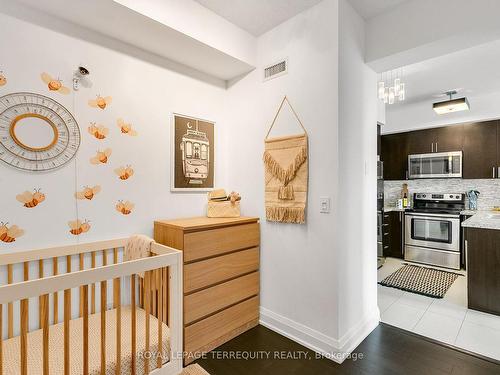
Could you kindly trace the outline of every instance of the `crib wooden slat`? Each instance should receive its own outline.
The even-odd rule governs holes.
[[[88,327],[89,329],[88,320],[89,316],[88,315],[88,285],[84,285],[82,294],[83,300],[83,375],[89,375],[89,358],[88,356],[89,345]]]
[[[148,353],[150,350],[150,294],[151,296],[150,289],[150,271],[146,271],[144,278],[144,297],[145,319],[145,353]],[[144,373],[149,375],[149,356],[145,355],[144,358]]]
[[[95,314],[96,310],[96,286],[94,282],[91,287],[91,313],[94,314]],[[91,268],[96,268],[96,252],[94,251],[92,251],[91,256]]]
[[[54,292],[53,295],[53,324],[57,324],[59,320],[58,315],[58,292]],[[58,258],[54,256],[53,261],[53,276],[58,275]]]
[[[101,328],[100,326],[101,332],[101,375],[106,375],[106,317],[107,295],[107,281],[101,281],[101,286],[100,290],[101,298]]]
[[[71,308],[71,289],[65,289],[64,292],[64,374],[69,375],[71,370],[70,363],[70,330]]]
[[[83,315],[83,287],[82,285],[79,289],[79,317],[82,317]],[[81,253],[79,255],[79,270],[84,270],[84,255],[85,254]]]
[[[49,294],[44,294],[46,295],[40,296],[41,308],[41,320],[43,343],[43,375],[49,375]]]
[[[158,345],[157,352],[158,350],[157,357],[157,368],[161,368],[162,366],[163,345],[162,336],[162,309],[163,305],[162,296],[162,268],[155,271],[157,275],[158,301],[157,305],[158,307],[158,312],[157,316],[158,320]]]
[[[131,373],[132,375],[136,375],[136,277],[134,273],[131,277],[131,368],[132,366]]]
[[[120,282],[120,278],[116,278],[114,281],[114,301],[116,304],[116,363],[116,374],[119,375],[121,374],[121,315],[121,302],[120,295],[121,291]]]
[[[28,344],[27,340],[28,340],[27,336],[28,330],[28,299],[24,299],[20,301],[21,318],[20,325],[20,339],[21,343],[20,348],[20,371],[21,375],[27,375],[27,362]]]
[[[3,306],[4,305],[0,304],[0,375],[3,375]]]
[[[23,263],[24,273],[24,281],[29,281],[29,262],[25,262]],[[26,318],[28,323],[29,321],[29,300],[27,300],[27,309],[26,313],[27,317]],[[27,328],[29,332],[29,325],[27,325]]]
[[[9,301],[8,306],[8,338],[12,338],[13,336],[13,303]],[[12,284],[13,282],[13,266],[14,265],[10,264],[7,266],[8,272],[8,284]]]
[[[42,302],[43,296],[40,296],[39,299],[39,328],[41,329],[43,326],[42,319],[43,321],[42,308]],[[40,259],[39,262],[39,277],[40,279],[44,277],[44,264],[43,259]]]

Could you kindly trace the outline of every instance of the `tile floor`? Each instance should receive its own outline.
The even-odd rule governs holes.
[[[460,272],[464,275],[459,277],[448,291],[443,299],[437,299],[378,285],[378,302],[382,322],[432,338],[451,345],[495,359],[500,361],[500,316],[493,315],[467,309],[467,300],[466,277],[465,272]],[[402,266],[403,261],[399,259],[387,258],[385,263],[378,271],[378,282]]]

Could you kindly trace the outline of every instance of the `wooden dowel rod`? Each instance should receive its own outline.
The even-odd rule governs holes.
[[[131,373],[132,375],[136,375],[136,277],[134,273],[131,277],[131,368],[132,366]]]
[[[43,318],[42,313],[42,302],[43,296],[40,296],[39,299],[39,328],[41,329],[43,326],[42,322]],[[44,264],[43,259],[40,259],[39,262],[39,279],[42,279],[44,276]]]
[[[79,317],[82,317],[83,315],[83,287],[82,285],[79,289]],[[81,253],[79,255],[79,270],[84,270],[84,255],[85,254]]]
[[[71,370],[70,363],[70,330],[71,308],[71,289],[65,289],[64,292],[64,374],[69,375]]]
[[[53,324],[57,324],[59,320],[58,315],[58,292],[54,292],[53,295]],[[58,275],[58,258],[54,256],[53,261],[53,276]]]
[[[13,303],[9,301],[8,306],[8,338],[12,338],[13,336]],[[13,266],[14,265],[10,264],[7,266],[8,272],[8,284],[12,284],[13,282]]]
[[[158,307],[158,312],[157,316],[158,320],[158,337],[157,358],[157,369],[162,367],[163,346],[162,335],[162,309],[163,305],[162,292],[162,268],[155,271],[157,275],[158,301],[157,305]]]
[[[43,350],[43,375],[49,375],[49,296],[50,295],[46,294],[41,297],[41,314],[42,312],[41,318],[43,345],[42,352]]]
[[[27,336],[28,330],[28,310],[29,308],[28,303],[28,299],[23,299],[20,303],[21,314],[20,329],[20,339],[21,343],[20,348],[20,371],[21,375],[27,375],[27,364],[28,344],[27,340],[28,340]]]
[[[24,281],[29,281],[29,262],[25,262],[23,263],[24,269]],[[26,319],[28,323],[27,326],[27,331],[29,331],[29,300],[27,300],[27,304],[28,304],[26,312]]]
[[[107,294],[107,281],[101,281],[101,286],[100,290],[101,298],[101,314],[100,318],[101,326],[100,325],[101,331],[101,352],[100,350],[101,356],[101,375],[106,375],[106,316]]]
[[[82,293],[83,301],[83,375],[89,375],[89,334],[88,336],[89,330],[89,326],[88,321],[89,317],[88,304],[88,285],[84,285]]]
[[[115,284],[114,292],[116,307],[116,374],[119,375],[121,374],[121,302],[120,295],[121,291],[120,282],[120,278],[117,278],[114,280]]]
[[[144,296],[145,318],[145,353],[150,353],[150,293],[150,271],[146,271],[144,278],[144,289],[145,291]],[[148,375],[150,371],[149,364],[149,356],[145,355],[144,358],[144,373]]]
[[[96,310],[96,286],[94,282],[91,287],[91,314],[95,314]],[[96,268],[96,252],[94,251],[92,251],[91,256],[91,268]]]

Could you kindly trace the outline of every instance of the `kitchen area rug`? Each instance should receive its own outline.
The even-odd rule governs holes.
[[[456,279],[461,275],[457,273],[439,270],[437,269],[413,265],[405,265],[379,282],[380,285],[400,289],[405,291],[423,295],[435,298],[443,298],[446,293]]]

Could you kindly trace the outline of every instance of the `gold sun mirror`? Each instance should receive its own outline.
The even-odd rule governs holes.
[[[29,151],[45,151],[50,149],[56,144],[58,137],[58,130],[54,123],[44,116],[32,113],[28,113],[17,116],[12,122],[10,128],[10,134],[14,142],[19,146]]]

